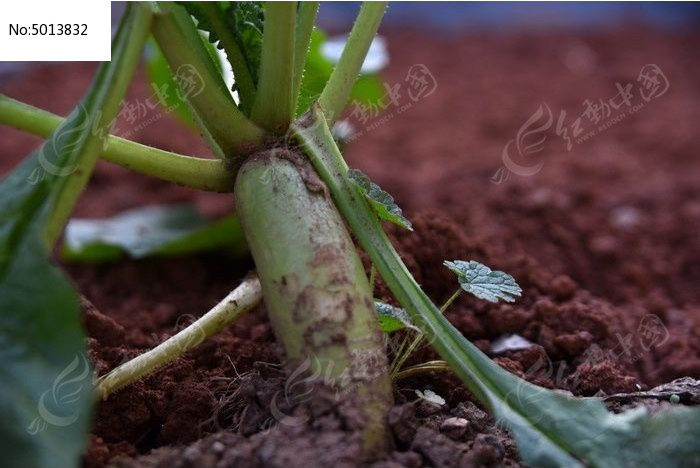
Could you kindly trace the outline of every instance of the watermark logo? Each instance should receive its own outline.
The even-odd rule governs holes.
[[[344,120],[338,120],[332,128],[333,137],[341,143],[348,143],[376,129],[396,116],[409,110],[417,103],[433,95],[437,89],[439,83],[425,64],[414,64],[408,70],[403,81],[391,84],[383,82],[384,94],[380,97],[367,102],[363,100],[353,99],[348,106],[348,118]],[[294,129],[290,128],[282,138],[283,143],[281,151],[290,150],[297,146]],[[274,170],[265,169],[259,177],[260,183],[269,184],[272,180]],[[312,135],[316,126],[323,124],[319,121],[312,123],[306,121],[304,125],[312,125],[304,130]],[[326,118],[332,121],[334,116],[326,111]]]
[[[183,314],[178,316],[172,328],[172,332],[156,333],[151,333],[152,346],[151,353],[156,353],[154,357],[159,354],[167,355],[170,351],[166,348],[157,348],[181,332],[185,332],[187,334],[175,341],[175,345],[180,352],[183,352],[194,348],[205,341],[207,337],[206,332],[198,322],[199,318],[191,314]],[[121,358],[115,367],[115,369],[128,362],[132,362],[134,370],[138,370],[149,365],[148,361],[135,362],[135,357],[131,352],[123,350],[120,353]],[[103,375],[100,379],[105,377]]]
[[[545,132],[550,128],[553,122],[553,116],[550,107],[546,103],[541,105],[538,109],[526,122],[519,130],[515,139],[508,142],[505,146],[502,153],[502,159],[505,169],[510,173],[525,177],[535,175],[541,170],[544,165],[544,159],[540,156],[531,164],[525,165],[515,160],[511,155],[513,145],[515,145],[516,153],[521,159],[530,159],[535,155],[543,151],[546,138]]]
[[[584,363],[594,365],[601,362],[605,359],[623,361],[632,364],[642,358],[644,353],[649,352],[654,348],[661,346],[669,339],[670,335],[669,331],[658,316],[654,314],[647,314],[640,321],[637,328],[636,333],[631,332],[624,335],[616,333],[617,344],[612,348],[605,350],[595,343],[590,345],[584,353],[585,358]]]
[[[76,422],[80,416],[81,412],[79,403],[84,386],[92,386],[93,380],[90,366],[86,357],[82,354],[77,356],[62,371],[55,379],[51,388],[47,390],[41,395],[37,407],[39,416],[35,418],[27,428],[27,432],[34,435],[46,429],[48,425],[59,427],[66,427]]]
[[[637,333],[639,338],[639,344],[644,351],[649,351],[654,347],[663,345],[669,338],[669,332],[659,317],[653,314],[648,314],[641,320],[637,329]]]
[[[153,332],[151,335],[153,342],[153,350],[167,341],[172,339],[182,332],[186,332],[175,343],[177,348],[181,351],[188,350],[194,348],[206,340],[206,334],[204,330],[198,322],[199,318],[191,314],[183,314],[178,316],[172,328],[172,332],[159,334]],[[167,350],[162,351],[167,353]]]
[[[610,128],[644,108],[651,101],[659,98],[667,93],[670,87],[670,82],[659,67],[654,64],[646,64],[640,71],[637,77],[636,92],[634,83],[615,83],[617,94],[607,99],[585,99],[582,104],[585,110],[571,121],[567,123],[567,112],[562,109],[556,114],[546,103],[542,103],[537,110],[520,128],[515,138],[507,142],[501,154],[502,165],[491,178],[491,182],[499,186],[513,175],[524,177],[533,176],[541,171],[545,162],[542,152],[548,135],[552,130],[566,145],[567,152],[571,152],[574,145],[579,145]]]
[[[426,65],[422,64],[415,64],[410,67],[404,80],[404,81],[408,83],[408,90],[409,98],[414,102],[429,96],[433,94],[437,88],[437,81]]]
[[[437,89],[439,83],[425,64],[414,64],[408,70],[404,78],[404,83],[399,82],[392,84],[384,83],[385,94],[376,101],[366,103],[354,98],[350,104],[350,119],[363,127],[344,139],[348,142],[376,129],[396,116],[407,111],[420,101],[433,95]]]
[[[270,165],[265,165],[265,166],[262,172],[259,177],[259,183],[263,185],[267,185],[271,183],[273,180],[273,175],[274,171]]]
[[[197,96],[203,92],[205,85],[204,80],[198,70],[192,64],[184,64],[177,68],[174,78],[178,86],[177,93],[178,97],[183,101]]]
[[[324,363],[313,355],[306,358],[289,376],[285,382],[284,388],[273,395],[270,405],[270,411],[273,418],[281,424],[292,426],[304,425],[308,420],[308,416],[303,415],[297,416],[293,415],[293,409],[311,400],[318,386],[323,386],[331,390],[331,395],[336,401],[340,401],[343,395],[350,393],[358,382],[367,382],[380,377],[386,367],[386,356],[381,349],[353,349],[352,354],[352,361],[340,372],[335,374],[336,362],[330,361]]]
[[[647,102],[651,100],[662,96],[667,92],[670,87],[670,83],[661,70],[656,64],[648,64],[641,68],[637,81],[641,83],[640,92],[641,97]]]
[[[178,317],[173,328],[174,335],[188,329],[187,335],[187,339],[178,341],[177,345],[180,350],[185,350],[193,348],[204,342],[207,336],[205,331],[198,322],[199,318],[191,314],[183,314]]]
[[[177,85],[173,91],[167,82],[159,86],[152,82],[153,94],[146,99],[122,100],[120,113],[106,126],[106,130],[97,128],[101,114],[99,110],[91,120],[87,109],[80,103],[52,136],[40,149],[38,155],[38,165],[30,174],[27,179],[30,184],[35,185],[50,176],[67,177],[77,169],[77,161],[68,164],[64,161],[55,160],[57,156],[70,157],[70,153],[85,142],[79,136],[86,128],[91,127],[91,135],[98,137],[102,145],[102,150],[106,149],[108,133],[121,133],[123,137],[128,138],[134,133],[142,130],[151,124],[161,119],[164,115],[172,113],[188,99],[194,98],[203,92],[205,84],[201,75],[192,64],[183,64],[175,71],[174,80]],[[119,117],[133,127],[123,133],[116,125]],[[179,101],[169,106],[169,98],[174,91]],[[156,108],[164,109],[152,115]]]
[[[293,416],[290,410],[302,403],[310,401],[313,393],[313,384],[321,375],[322,365],[316,356],[310,356],[305,359],[289,376],[286,380],[283,390],[275,393],[272,398],[270,405],[270,411],[273,418],[282,424],[290,426],[300,426],[304,424],[309,420],[308,416]],[[279,401],[283,398],[283,402]]]
[[[134,132],[138,132],[159,120],[165,115],[170,114],[182,106],[184,102],[201,94],[205,88],[204,80],[198,70],[192,64],[183,64],[176,70],[173,78],[176,86],[166,83],[159,85],[151,82],[152,93],[147,99],[122,100],[121,107],[118,117],[132,127],[121,133],[119,128],[114,127],[115,121],[111,125],[113,133],[119,133],[125,138],[129,138]],[[173,94],[178,99],[171,99]],[[175,101],[172,105],[168,103]],[[161,109],[154,113],[156,109]]]

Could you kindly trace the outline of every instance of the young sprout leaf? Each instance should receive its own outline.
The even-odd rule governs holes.
[[[487,266],[475,261],[468,261],[457,260],[453,261],[445,261],[443,264],[456,274],[459,282],[463,290],[472,294],[478,298],[492,302],[497,302],[501,299],[507,302],[513,302],[515,298],[520,296],[522,291],[512,276],[502,271],[493,271]]]
[[[446,401],[442,397],[431,390],[427,389],[424,391],[414,390],[416,394],[419,398],[427,401],[435,405],[440,406],[445,405]]]
[[[79,262],[100,262],[117,260],[126,254],[133,258],[141,258],[151,256],[175,256],[216,249],[226,249],[235,254],[241,253],[247,249],[241,226],[236,217],[232,215],[211,223],[206,220],[192,205],[176,205],[172,206],[153,206],[129,210],[111,218],[103,219],[72,219],[67,226],[62,253],[65,260]]]
[[[375,301],[374,303],[381,330],[386,333],[394,332],[406,328],[410,328],[418,330],[412,323],[408,315],[405,310],[380,301]]]
[[[412,231],[412,226],[409,220],[404,217],[402,211],[395,202],[392,196],[370,180],[368,176],[356,169],[349,169],[348,176],[358,189],[368,200],[373,210],[380,219],[388,221]]]

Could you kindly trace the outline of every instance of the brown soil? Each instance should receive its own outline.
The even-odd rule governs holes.
[[[494,305],[462,295],[446,316],[485,352],[499,336],[516,333],[536,344],[529,349],[503,353],[494,358],[507,369],[541,385],[567,390],[577,395],[610,394],[655,386],[683,376],[700,377],[700,159],[696,131],[700,118],[698,94],[700,35],[630,29],[587,36],[562,35],[435,37],[399,30],[388,33],[392,62],[385,76],[390,84],[402,83],[411,64],[425,63],[439,84],[435,92],[400,114],[388,108],[386,123],[364,127],[363,134],[347,146],[347,159],[392,193],[414,224],[415,233],[389,229],[408,266],[436,303],[444,300],[455,290],[455,280],[441,262],[446,259],[474,259],[511,273],[523,288],[523,297],[512,305]],[[278,348],[261,307],[212,340],[148,378],[121,391],[98,405],[85,466],[150,466],[355,466],[358,445],[343,429],[342,418],[320,402],[283,410],[297,417],[311,412],[312,419],[296,425],[278,424],[270,411],[270,401],[285,385]],[[96,306],[85,315],[92,358],[100,374],[160,342],[217,302],[252,268],[251,260],[226,258],[216,254],[164,260],[124,261],[115,265],[66,265],[79,290]],[[389,420],[396,450],[375,466],[519,466],[514,443],[478,406],[453,375],[439,373],[400,382]],[[635,82],[642,65],[656,63],[672,84],[668,93],[628,118],[569,151],[556,133],[547,134],[543,170],[533,177],[513,177],[498,185],[489,181],[501,164],[501,150],[543,101],[556,113],[581,114],[583,101],[615,96],[615,83]],[[199,193],[131,174],[102,162],[76,212],[78,216],[104,217],[142,204],[192,201],[212,217],[232,210],[232,196]],[[87,85],[93,65],[51,66],[0,84],[1,93],[65,114]],[[204,145],[177,123],[161,117],[136,134],[140,142],[191,154],[208,154]],[[3,144],[0,173],[6,172],[40,140],[0,127]],[[663,343],[648,344],[639,325],[659,318],[670,334]],[[430,388],[448,401],[444,408],[416,402],[413,390]],[[141,76],[128,99],[145,101],[152,93]],[[413,363],[436,357],[427,347],[414,355]],[[378,294],[391,300],[382,283]]]

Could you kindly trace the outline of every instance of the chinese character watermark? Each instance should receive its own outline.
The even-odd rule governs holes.
[[[65,427],[75,423],[81,415],[81,403],[83,396],[84,388],[92,389],[94,379],[86,356],[81,354],[76,356],[59,374],[54,380],[51,388],[43,392],[37,404],[38,415],[27,428],[27,432],[34,435],[46,429],[49,425],[57,427]]]
[[[350,103],[350,111],[349,116],[351,120],[362,125],[362,128],[346,138],[345,141],[351,141],[377,128],[392,119],[397,115],[401,114],[412,108],[414,104],[432,95],[438,87],[437,80],[425,64],[413,64],[405,75],[403,83],[383,84],[385,91],[381,98],[369,103],[354,99]]]
[[[664,95],[670,88],[670,82],[656,64],[646,64],[638,73],[636,90],[634,83],[615,83],[617,94],[607,99],[585,99],[582,104],[584,111],[567,124],[567,113],[564,109],[556,113],[544,102],[521,127],[514,139],[507,142],[501,154],[502,165],[491,178],[491,183],[500,184],[508,180],[512,174],[524,177],[534,176],[543,168],[545,160],[541,153],[549,131],[554,127],[555,134],[566,144],[567,153],[571,151],[574,145],[578,145],[603,132],[645,107],[647,103]]]

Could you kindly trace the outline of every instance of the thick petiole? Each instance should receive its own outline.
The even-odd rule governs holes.
[[[234,178],[226,168],[224,161],[217,159],[208,159],[183,155],[147,146],[109,134],[106,140],[106,146],[101,155],[101,159],[150,176],[192,188],[216,192],[232,192]],[[0,123],[42,137],[48,137],[64,121],[62,117],[1,95],[0,96]]]

